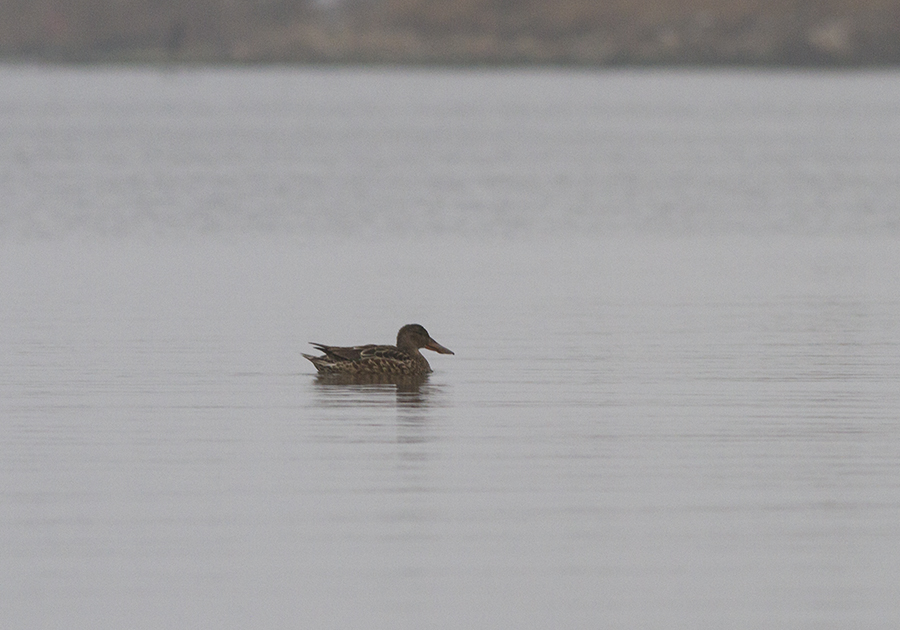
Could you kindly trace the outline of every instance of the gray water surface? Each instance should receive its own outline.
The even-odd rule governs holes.
[[[99,70],[0,68],[0,177],[5,196],[0,215],[0,620],[10,628],[895,628],[900,622],[900,229],[900,90],[894,74],[465,72],[361,70]],[[427,354],[435,373],[420,387],[323,384],[302,356],[311,341],[335,344],[390,343],[402,323],[420,322],[456,356]]]

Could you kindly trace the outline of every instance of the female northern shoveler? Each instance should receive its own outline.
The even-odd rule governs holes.
[[[325,355],[317,357],[305,354],[302,355],[312,362],[320,374],[331,375],[362,376],[371,375],[400,376],[420,376],[432,371],[425,357],[418,351],[421,347],[443,354],[455,354],[432,339],[424,327],[417,324],[410,324],[402,327],[398,333],[396,346],[380,345],[368,345],[349,347],[334,347],[310,342],[313,346]]]

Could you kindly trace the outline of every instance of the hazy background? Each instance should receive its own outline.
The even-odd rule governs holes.
[[[328,61],[440,63],[568,63],[592,65],[643,64],[730,64],[840,66],[892,64],[900,60],[900,2],[893,0],[564,0],[170,0],[3,0],[0,4],[0,57],[8,59],[255,62],[295,62]]]

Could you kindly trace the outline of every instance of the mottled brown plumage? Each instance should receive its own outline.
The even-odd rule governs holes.
[[[409,324],[401,328],[398,333],[396,346],[370,344],[361,346],[345,347],[328,346],[310,342],[317,349],[325,354],[322,356],[302,355],[312,362],[320,374],[329,375],[364,376],[369,375],[404,376],[421,376],[432,371],[425,357],[419,351],[420,347],[444,354],[455,354],[434,341],[423,326],[416,324]]]

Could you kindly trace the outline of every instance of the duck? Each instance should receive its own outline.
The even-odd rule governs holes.
[[[454,355],[454,352],[435,341],[421,324],[407,324],[397,332],[396,346],[370,344],[366,345],[346,347],[331,346],[310,342],[311,345],[324,354],[320,357],[303,353],[302,356],[312,362],[320,375],[364,376],[423,376],[432,372],[430,365],[419,349],[424,348],[442,354]]]

